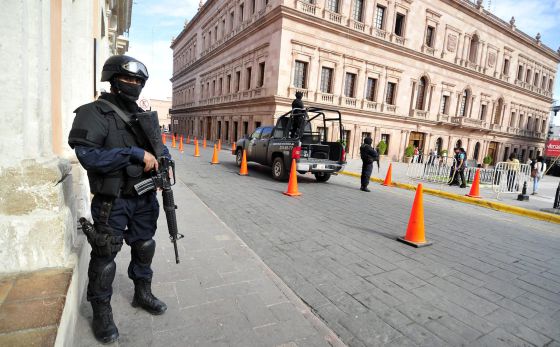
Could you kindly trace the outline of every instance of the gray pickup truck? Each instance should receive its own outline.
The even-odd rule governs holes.
[[[237,164],[241,165],[242,155],[244,148],[247,153],[247,161],[253,162],[272,167],[272,177],[277,180],[287,180],[291,168],[292,159],[296,159],[296,170],[303,174],[309,172],[314,174],[318,182],[327,182],[332,174],[336,174],[343,169],[346,162],[346,155],[344,147],[341,142],[327,142],[327,122],[337,122],[340,131],[339,138],[343,139],[344,134],[340,112],[336,110],[313,108],[305,109],[295,109],[279,117],[275,126],[266,126],[257,128],[251,135],[238,141],[235,154]],[[323,126],[323,133],[312,131],[311,122],[315,120],[322,120]],[[324,113],[335,114],[335,117],[329,117]]]

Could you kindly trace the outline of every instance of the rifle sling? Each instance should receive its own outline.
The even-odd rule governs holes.
[[[142,138],[142,135],[138,133],[136,129],[132,126],[132,121],[128,114],[127,114],[123,111],[119,107],[105,99],[98,99],[96,100],[105,104],[111,108],[124,122],[134,134],[136,136],[139,138]]]

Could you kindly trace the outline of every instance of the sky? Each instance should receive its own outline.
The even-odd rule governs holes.
[[[140,60],[147,66],[150,76],[143,93],[143,97],[164,99],[171,96],[172,60],[171,39],[180,33],[186,20],[190,20],[198,10],[199,0],[134,0],[132,10],[132,22],[129,34],[130,46],[127,54]],[[533,37],[540,32],[542,42],[555,50],[560,47],[560,0],[484,0],[483,5],[499,17],[509,22],[511,17],[515,16],[517,28]],[[555,79],[554,98],[560,100],[560,75]],[[560,114],[556,119],[556,124],[560,126]]]

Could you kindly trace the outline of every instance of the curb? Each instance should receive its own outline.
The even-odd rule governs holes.
[[[447,199],[470,204],[507,213],[523,216],[538,220],[560,224],[560,215],[557,215],[538,211],[486,200],[478,199],[430,188],[423,188],[423,192],[430,195],[441,197]],[[392,186],[408,190],[416,190],[416,186],[408,184],[393,182]],[[341,171],[340,174],[360,178],[361,174],[353,172]],[[380,178],[374,177],[369,179],[371,181],[381,183],[385,180]]]

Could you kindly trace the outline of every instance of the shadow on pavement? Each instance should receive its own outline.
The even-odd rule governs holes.
[[[374,230],[370,228],[367,228],[359,226],[349,224],[345,223],[339,223],[350,228],[351,228],[368,232],[371,232],[381,236],[389,239],[394,240],[401,235],[397,235],[379,231]]]

